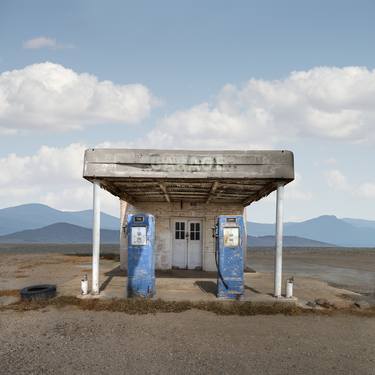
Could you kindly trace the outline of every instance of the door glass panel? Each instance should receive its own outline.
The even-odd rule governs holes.
[[[185,238],[185,223],[183,222],[175,222],[175,239],[179,239],[184,240]]]
[[[195,225],[194,223],[190,223],[190,240],[195,240]]]
[[[190,239],[193,240],[200,240],[200,223],[190,223]]]
[[[198,231],[196,231],[195,235],[195,239],[198,240],[200,240],[200,232]]]

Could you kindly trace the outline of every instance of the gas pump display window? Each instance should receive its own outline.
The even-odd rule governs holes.
[[[131,230],[131,243],[132,245],[141,246],[147,245],[146,227],[132,227]]]
[[[225,227],[223,228],[224,240],[224,247],[235,247],[239,246],[239,228],[237,227]]]

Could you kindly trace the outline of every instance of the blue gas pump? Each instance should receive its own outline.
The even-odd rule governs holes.
[[[155,293],[155,257],[154,253],[155,235],[155,220],[153,215],[149,214],[128,214],[127,219],[128,249],[128,284],[127,288],[128,292],[128,297],[152,297]]]
[[[217,285],[217,297],[223,299],[239,299],[243,296],[244,290],[244,270],[243,247],[245,243],[244,238],[245,233],[243,217],[239,215],[229,216],[222,215],[218,217],[215,229],[216,245],[215,259],[218,272]]]

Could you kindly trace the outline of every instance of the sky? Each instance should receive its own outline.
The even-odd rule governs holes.
[[[176,148],[189,149],[286,149],[294,151],[296,178],[294,182],[286,186],[285,217],[286,221],[300,221],[324,214],[375,220],[375,55],[373,44],[375,33],[375,1],[300,1],[136,1],[4,1],[0,2],[0,208],[34,202],[44,203],[59,209],[76,210],[92,208],[91,184],[82,178],[83,152],[88,147]],[[276,196],[272,195],[248,207],[248,219],[260,222],[274,222]],[[118,199],[102,192],[102,211],[119,216]]]

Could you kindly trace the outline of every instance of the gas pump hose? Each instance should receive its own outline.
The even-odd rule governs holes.
[[[217,253],[218,253],[217,249],[215,247],[215,261],[217,269],[218,275],[223,284],[228,291],[229,288],[222,275],[220,269],[218,261],[218,257]]]

